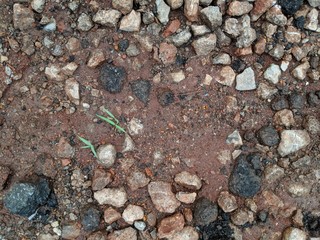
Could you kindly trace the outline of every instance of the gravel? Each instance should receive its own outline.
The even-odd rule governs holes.
[[[121,91],[126,80],[127,75],[125,69],[122,67],[115,66],[111,64],[105,63],[107,64],[103,64],[100,70],[100,81],[105,89],[106,90],[111,93],[118,93]]]
[[[218,215],[218,209],[217,204],[216,204],[212,202],[209,199],[202,197],[195,202],[194,215],[194,219],[195,225],[200,226],[204,226],[209,224],[217,219]]]
[[[99,209],[95,208],[96,207],[88,206],[83,212],[82,210],[82,215],[81,220],[82,226],[85,231],[94,231],[98,229],[100,222],[101,215],[102,215]]]
[[[106,144],[108,145],[101,145],[97,150],[97,159],[98,163],[102,165],[107,168],[111,167],[115,162],[116,158],[116,150],[114,146],[110,144]]]
[[[281,132],[281,141],[279,145],[278,150],[279,154],[283,157],[292,153],[296,152],[305,147],[309,145],[311,140],[309,135],[307,131],[303,130],[285,130]]]
[[[257,133],[258,138],[261,144],[268,146],[275,146],[279,144],[280,140],[279,135],[275,128],[271,126],[263,126],[262,129],[261,127]]]
[[[131,89],[134,94],[139,100],[145,104],[149,101],[150,94],[151,90],[151,85],[150,81],[146,80],[138,79],[140,80],[137,80],[130,82]]]

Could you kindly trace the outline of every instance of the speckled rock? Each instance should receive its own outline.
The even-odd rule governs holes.
[[[304,231],[297,228],[292,227],[288,227],[283,233],[282,240],[307,240],[307,235]]]
[[[107,145],[101,145],[97,150],[97,159],[98,163],[106,167],[106,168],[111,167],[114,163],[116,159],[116,150],[114,146],[110,144],[105,144]]]
[[[105,188],[101,190],[94,193],[94,197],[98,202],[101,205],[107,204],[116,207],[122,207],[127,201],[127,194],[124,188]]]
[[[201,180],[197,175],[189,173],[190,172],[184,171],[177,174],[174,179],[177,184],[178,182],[178,184],[193,190],[198,190],[200,189],[202,185]]]
[[[311,141],[309,134],[304,130],[285,130],[281,132],[281,141],[278,148],[278,152],[282,157],[298,151],[303,148],[307,146]]]
[[[182,230],[184,226],[185,222],[183,215],[181,213],[177,213],[173,215],[162,219],[158,227],[158,234],[157,234],[159,238],[168,238],[170,239],[176,233]]]

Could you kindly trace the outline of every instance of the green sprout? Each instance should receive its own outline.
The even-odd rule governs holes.
[[[104,108],[103,107],[103,111],[107,113],[110,116],[106,117],[102,116],[98,114],[96,114],[96,116],[110,124],[110,125],[114,127],[119,131],[123,133],[126,133],[125,129],[119,126],[119,120],[108,110]]]
[[[95,157],[97,158],[97,154],[95,149],[91,142],[86,139],[83,138],[79,136],[77,137],[87,146],[83,146],[80,148],[87,149],[89,148]]]

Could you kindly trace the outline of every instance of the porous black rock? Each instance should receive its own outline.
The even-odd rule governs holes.
[[[100,80],[105,90],[106,90],[111,93],[119,93],[122,89],[127,76],[125,69],[122,67],[116,66],[112,64],[106,63],[104,64],[103,64],[100,70]]]

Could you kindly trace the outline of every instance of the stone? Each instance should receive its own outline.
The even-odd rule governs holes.
[[[231,217],[231,221],[236,225],[241,226],[247,223],[249,223],[253,221],[253,216],[252,212],[251,215],[248,211],[241,209],[239,209],[232,213]]]
[[[309,195],[311,186],[306,184],[298,183],[290,183],[288,187],[288,192],[294,197],[307,197]]]
[[[79,17],[77,21],[77,26],[78,30],[86,32],[90,30],[93,26],[93,24],[91,20],[90,16],[84,13],[82,13]]]
[[[143,219],[144,215],[144,212],[142,207],[135,205],[129,204],[124,210],[122,214],[122,218],[123,218],[125,222],[132,225],[136,220],[140,220]]]
[[[143,13],[142,20],[145,25],[148,25],[154,22],[154,18],[155,18],[153,13],[150,11],[146,11],[148,12]]]
[[[177,19],[175,19],[170,22],[170,23],[163,32],[162,36],[166,38],[167,37],[171,35],[176,32],[180,28],[181,24],[181,22]]]
[[[91,55],[88,61],[87,66],[91,68],[95,68],[100,65],[104,60],[105,62],[105,57],[103,51],[99,50],[95,50],[91,52]]]
[[[100,81],[105,89],[106,90],[111,93],[119,93],[122,89],[127,76],[125,69],[123,67],[119,67],[112,64],[104,63],[106,64],[103,64],[100,70]]]
[[[46,1],[44,0],[32,0],[31,5],[32,9],[37,12],[39,13],[43,12]]]
[[[289,95],[289,101],[291,110],[292,109],[303,109],[306,103],[306,99],[304,94],[303,93],[293,92]]]
[[[260,17],[261,16],[270,8],[275,4],[274,0],[257,0],[254,2],[254,6],[251,12],[251,17],[252,21],[257,21]]]
[[[132,150],[135,150],[135,143],[129,134],[125,133],[125,138],[123,144],[122,153],[134,151]]]
[[[198,20],[199,2],[199,0],[184,0],[184,14],[189,21],[193,22]]]
[[[75,153],[75,149],[69,143],[66,138],[62,137],[59,141],[57,145],[56,152],[57,152],[57,156],[61,158],[71,158],[73,157]]]
[[[97,23],[104,26],[111,27],[117,27],[117,26],[122,14],[118,11],[114,9],[111,9],[107,10],[97,10],[99,11],[95,14],[93,18],[93,22]]]
[[[281,7],[282,10],[284,14],[288,15],[292,15],[296,13],[300,8],[303,3],[303,0],[279,0],[278,3]]]
[[[94,231],[98,229],[100,222],[101,214],[100,210],[94,207],[90,206],[89,205],[81,214],[81,220],[82,228],[86,231]]]
[[[266,19],[270,22],[274,24],[282,27],[286,25],[287,23],[287,19],[285,15],[282,12],[278,5],[275,5],[268,10],[266,14]]]
[[[308,240],[307,235],[304,231],[297,228],[292,227],[288,227],[290,228],[285,229],[283,233],[282,240]]]
[[[174,93],[173,93],[171,89],[167,88],[159,88],[157,91],[157,97],[159,104],[163,107],[169,106],[170,104],[174,103],[175,99]]]
[[[158,20],[164,25],[166,25],[169,21],[170,7],[163,1],[165,0],[156,0],[157,16]],[[177,2],[175,1],[168,1],[171,2]]]
[[[248,15],[244,15],[240,20],[241,26],[241,33],[239,37],[237,38],[236,47],[239,48],[245,48],[250,47],[252,43],[256,40],[257,37],[255,29],[250,27],[250,18]]]
[[[320,121],[314,116],[308,115],[310,116],[307,116],[304,122],[304,126],[306,130],[310,132],[312,134],[316,134],[320,133]]]
[[[267,182],[270,183],[277,181],[282,177],[283,177],[285,173],[283,168],[282,168],[275,164],[271,165],[269,165],[265,168],[264,175]]]
[[[16,3],[13,6],[13,24],[15,29],[18,29],[22,31],[27,30],[28,30],[34,27],[35,20],[34,19],[34,15],[31,9],[27,7],[24,7],[22,4]]]
[[[191,25],[191,30],[194,36],[201,36],[211,32],[211,30],[205,25]]]
[[[75,38],[76,37],[71,37],[66,44],[66,47],[69,52],[73,53],[78,51],[79,49],[80,51],[80,43],[79,39]]]
[[[278,90],[276,87],[272,86],[269,85],[263,82],[260,82],[257,90],[258,96],[263,99],[269,99],[275,94],[279,91]]]
[[[281,141],[278,147],[278,153],[283,157],[295,152],[296,152],[310,144],[311,139],[307,131],[303,130],[283,130],[281,133]]]
[[[112,7],[115,9],[119,10],[122,14],[126,15],[126,14],[130,13],[133,8],[133,0],[112,0]]]
[[[181,231],[175,233],[171,238],[171,240],[197,240],[199,239],[199,235],[195,228],[194,228],[190,226],[186,226],[188,227],[184,227]]]
[[[306,20],[304,27],[306,29],[313,31],[317,31],[318,27],[318,17],[319,13],[317,9],[313,8],[307,15]]]
[[[59,240],[59,236],[55,235],[47,234],[40,234],[37,239],[38,240]]]
[[[140,120],[136,118],[133,118],[129,121],[128,126],[128,130],[130,135],[138,135],[142,133],[144,128],[143,124],[142,124],[141,120]]]
[[[130,227],[120,230],[117,230],[112,233],[108,235],[108,240],[137,240],[137,232],[134,228]]]
[[[112,178],[111,173],[108,172],[103,169],[98,169],[100,168],[96,169],[95,169],[92,180],[92,184],[91,186],[93,191],[101,190],[107,186],[108,184],[112,182]]]
[[[183,216],[181,213],[177,213],[173,215],[162,219],[158,227],[158,231],[157,235],[160,239],[164,238],[168,238],[171,239],[175,233],[176,233],[180,231],[184,228],[185,221]]]
[[[116,150],[114,146],[110,144],[105,144],[107,145],[101,145],[97,150],[97,159],[98,163],[102,165],[107,168],[111,167],[114,163],[116,159]]]
[[[137,230],[142,231],[144,231],[146,228],[147,227],[145,222],[143,221],[136,221],[134,222],[134,226]]]
[[[62,227],[61,236],[63,239],[67,239],[69,240],[76,239],[79,235],[80,237],[80,232],[81,228],[80,224],[76,223],[70,223],[67,225],[65,225]]]
[[[189,30],[190,29],[186,29],[170,37],[171,42],[176,46],[179,47],[187,43],[188,43],[192,36]]]
[[[236,90],[241,91],[245,91],[252,90],[256,89],[256,85],[254,72],[252,68],[250,67],[249,67],[245,69],[241,74],[237,75],[236,80]]]
[[[141,79],[139,79],[130,82],[131,89],[133,93],[139,100],[145,104],[147,104],[148,103],[151,90],[151,85],[150,81]]]
[[[194,209],[194,222],[196,226],[204,226],[209,224],[212,222],[216,221],[216,220],[218,216],[218,205],[212,202],[209,199],[202,197],[196,201]]]
[[[189,173],[190,172],[184,171],[175,175],[174,181],[180,185],[192,190],[198,190],[200,189],[202,185],[201,180],[197,175]]]
[[[279,97],[274,99],[271,104],[271,108],[276,111],[278,111],[284,109],[288,109],[289,107],[289,103],[287,99],[283,96],[281,96]]]
[[[183,192],[179,192],[176,194],[176,198],[181,202],[187,204],[191,204],[195,201],[197,194],[195,192],[191,193]]]
[[[147,186],[150,181],[150,179],[146,177],[146,175],[144,173],[137,170],[135,171],[133,171],[128,175],[127,180],[129,186],[132,191],[134,191],[138,189]]]
[[[66,65],[61,69],[61,73],[67,76],[72,76],[76,70],[77,70],[78,66],[75,62],[70,62],[72,63],[69,63]]]
[[[242,154],[236,159],[237,161],[231,175],[229,179],[229,189],[232,193],[237,195],[241,197],[248,198],[252,197],[256,195],[260,189],[261,185],[261,177],[257,175],[255,170],[250,163],[248,158],[244,155]]]
[[[2,191],[6,183],[11,172],[10,168],[9,168],[5,166],[0,166],[0,191]]]
[[[219,7],[214,6],[210,6],[205,8],[200,11],[201,17],[201,18],[208,27],[212,30],[213,30],[222,25],[222,14],[220,11]]]
[[[215,34],[208,34],[192,42],[192,45],[197,55],[205,55],[209,54],[215,49],[216,45],[217,38]]]
[[[133,32],[138,31],[140,30],[141,20],[141,13],[134,10],[132,10],[129,14],[123,17],[120,22],[120,25],[119,29],[123,31],[129,32]]]
[[[159,51],[159,57],[163,64],[168,65],[175,63],[176,59],[177,49],[173,44],[169,44],[164,42],[160,44]]]
[[[274,124],[287,127],[293,126],[295,123],[294,117],[292,111],[287,109],[283,109],[275,113],[273,120]]]
[[[72,102],[77,105],[81,104],[80,103],[79,83],[73,78],[70,78],[66,80],[65,85],[65,90],[66,94],[70,100]]]
[[[107,208],[104,212],[104,220],[107,224],[111,224],[115,222],[121,218],[121,214],[117,211],[111,207]]]
[[[266,39],[262,37],[263,38],[258,39],[254,47],[254,50],[256,54],[260,55],[264,53],[266,48]]]
[[[225,32],[232,36],[234,38],[238,37],[240,35],[241,31],[241,29],[240,24],[238,19],[234,18],[229,18],[224,22],[224,26],[223,27]]]
[[[225,53],[221,53],[219,54],[214,57],[213,56],[212,63],[214,64],[229,65],[231,64],[231,58],[229,54]]]
[[[159,212],[170,213],[174,213],[176,209],[180,206],[180,202],[176,199],[174,194],[171,189],[171,185],[172,184],[161,181],[155,181],[157,182],[152,182],[148,184],[148,192],[155,207]]]
[[[284,55],[284,46],[280,44],[276,44],[276,45],[270,52],[269,50],[269,55],[276,59],[276,60],[280,60]]]
[[[266,70],[264,73],[264,78],[274,84],[277,84],[279,82],[281,74],[281,70],[279,66],[275,64],[271,64]]]
[[[126,52],[127,56],[131,57],[135,57],[139,55],[140,53],[140,51],[136,44],[130,43],[127,49],[126,48]]]
[[[124,205],[127,201],[128,200],[126,190],[122,187],[118,188],[105,188],[99,191],[96,191],[94,194],[94,199],[101,205],[107,204],[116,207],[123,207]]]
[[[296,79],[300,80],[304,80],[306,77],[307,72],[310,68],[310,65],[308,61],[305,62],[299,65],[295,68],[294,69],[292,72],[292,74]]]
[[[177,72],[170,73],[170,78],[174,81],[172,82],[178,83],[184,80],[185,79],[185,75],[183,71],[184,70],[181,70]]]
[[[236,198],[231,194],[227,191],[224,191],[219,194],[219,196],[217,202],[220,208],[226,213],[232,212],[233,211],[237,209],[238,207],[236,200]]]
[[[310,6],[315,8],[320,6],[320,1],[318,0],[308,0],[308,2]]]
[[[100,231],[96,231],[98,232],[95,232],[91,234],[87,237],[87,240],[107,240],[107,236],[104,232]]]
[[[280,141],[279,135],[275,128],[272,126],[263,126],[262,129],[261,127],[257,133],[258,138],[261,144],[272,147],[278,145]]]
[[[229,66],[225,66],[223,67],[222,67],[218,74],[214,79],[221,84],[227,86],[232,86],[234,82],[236,75],[232,68]]]
[[[171,8],[172,9],[174,10],[180,8],[183,4],[183,0],[168,0],[166,1]]]
[[[237,1],[237,0],[230,3],[227,12],[227,14],[231,16],[241,16],[248,13],[252,10],[253,6],[253,5],[248,2],[243,1]]]
[[[231,144],[233,144],[235,146],[242,146],[243,142],[242,143],[242,138],[238,130],[233,131],[231,134],[229,134],[226,140],[226,143],[230,145]]]
[[[301,40],[301,35],[300,31],[296,28],[292,26],[288,26],[286,31],[285,32],[285,38],[286,38],[288,42],[295,43],[299,43]]]

